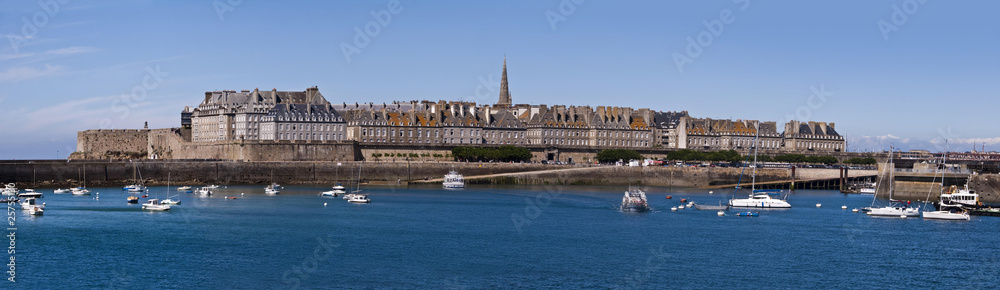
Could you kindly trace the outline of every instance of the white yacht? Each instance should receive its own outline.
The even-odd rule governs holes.
[[[177,191],[183,191],[187,192],[192,190],[192,187],[190,186],[182,186],[177,188]]]
[[[370,199],[368,199],[366,195],[356,194],[352,194],[351,198],[347,200],[349,201],[347,202],[356,203],[370,203]]]
[[[742,199],[731,199],[728,204],[733,207],[744,207],[767,208],[791,208],[790,204],[786,201],[781,199],[773,198],[771,194],[780,194],[780,190],[753,190],[753,193],[748,198]]]
[[[167,205],[180,205],[181,203],[182,202],[178,199],[179,200],[174,200],[168,197],[168,198],[165,199],[160,201],[160,204]]]
[[[888,189],[889,205],[881,207],[875,207],[874,204],[878,196],[877,192],[873,197],[872,206],[866,209],[868,216],[885,217],[916,217],[920,216],[920,211],[918,207],[909,207],[910,201],[893,200],[892,197],[894,189],[894,175],[895,167],[893,161],[893,155],[894,147],[891,147],[889,159],[889,165],[890,165],[888,177]],[[881,178],[880,178],[880,182],[887,182]]]
[[[328,191],[321,192],[321,196],[328,197],[336,197],[338,196],[346,193],[345,189],[346,188],[339,184],[335,186],[333,186],[332,190]]]
[[[465,187],[464,179],[463,175],[460,174],[453,170],[444,176],[443,187],[449,189],[457,189]]]
[[[645,193],[641,189],[634,187],[630,187],[624,194],[620,208],[621,211],[640,212],[650,211]]]
[[[37,199],[33,198],[27,198],[20,202],[22,210],[30,210],[35,207],[45,208],[45,202],[40,205],[37,203]]]
[[[53,193],[58,194],[69,193],[73,190],[68,188],[67,189],[63,189],[59,188],[54,190]]]
[[[2,189],[2,195],[15,195],[15,197],[18,193],[18,189],[16,187],[15,183],[9,183],[4,186],[6,187]]]
[[[42,198],[43,196],[42,192],[38,192],[33,189],[25,189],[25,191],[16,195],[20,198]]]
[[[142,205],[142,209],[144,210],[159,211],[166,211],[171,209],[170,205],[163,204],[157,199],[149,199],[147,202]]]

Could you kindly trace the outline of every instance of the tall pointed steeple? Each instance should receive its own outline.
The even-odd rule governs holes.
[[[499,106],[508,107],[512,105],[512,100],[508,88],[507,74],[506,61],[506,56],[504,56],[504,59],[502,75],[501,84],[498,103],[495,105]]]

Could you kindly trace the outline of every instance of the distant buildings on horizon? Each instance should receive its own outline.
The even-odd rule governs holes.
[[[356,141],[360,145],[383,145],[416,146],[513,145],[561,148],[679,149],[718,150],[749,150],[760,129],[758,144],[760,150],[782,152],[839,152],[845,150],[845,138],[835,130],[835,123],[789,121],[779,133],[776,122],[752,120],[721,120],[691,117],[687,111],[669,112],[609,106],[583,106],[514,104],[508,89],[506,65],[504,61],[498,102],[492,106],[460,101],[425,101],[394,102],[390,104],[330,102],[314,86],[303,91],[252,90],[206,92],[203,102],[196,108],[186,107],[181,114],[182,127],[191,129],[191,142],[308,140],[314,142]]]

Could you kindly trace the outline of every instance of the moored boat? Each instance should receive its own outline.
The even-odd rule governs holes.
[[[453,170],[452,169],[449,173],[444,176],[443,187],[447,189],[459,189],[465,187],[464,179],[463,175],[460,174]]]
[[[42,192],[38,192],[33,189],[25,189],[25,191],[16,195],[20,198],[42,198],[43,196]]]
[[[347,202],[356,203],[370,203],[370,199],[365,195],[357,194],[353,194],[351,198],[347,200],[349,201]]]
[[[171,209],[171,205],[162,204],[159,200],[154,198],[155,199],[150,199],[145,203],[142,205],[142,209],[144,210],[159,211],[166,211]]]

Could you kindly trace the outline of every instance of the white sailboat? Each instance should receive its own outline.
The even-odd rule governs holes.
[[[169,197],[168,198],[161,201],[160,200],[160,204],[169,205],[178,205],[182,202],[179,200],[174,200],[170,198],[174,197],[178,195],[174,195]],[[168,172],[167,188],[166,191],[170,193],[170,173]]]
[[[729,202],[729,206],[734,207],[770,208],[791,208],[790,204],[786,201],[782,199],[772,197],[771,195],[777,195],[782,192],[779,190],[759,190],[755,189],[755,179],[757,168],[757,151],[758,147],[757,144],[759,137],[760,124],[757,121],[756,128],[756,134],[753,142],[754,160],[752,168],[752,175],[751,192],[748,198],[739,199],[735,198],[735,191],[734,196]],[[737,186],[737,192],[739,187]]]
[[[941,188],[939,195],[939,203],[936,211],[925,211],[923,214],[923,219],[945,220],[963,220],[967,221],[971,219],[970,214],[964,208],[964,206],[970,206],[974,207],[978,205],[978,195],[969,190],[967,183],[963,189],[959,189],[953,185],[949,188],[947,193],[945,193],[944,180],[944,176],[942,173]],[[946,165],[947,150],[944,155],[942,163]],[[928,201],[930,196],[932,190],[928,191]]]
[[[361,177],[362,164],[360,162],[359,164],[358,177],[355,190],[348,194],[344,195],[344,199],[348,199],[348,202],[355,203],[371,203],[370,199],[365,195],[361,193],[360,187]]]
[[[880,207],[875,207],[874,205],[879,193],[876,193],[873,197],[872,206],[866,209],[869,216],[882,217],[915,217],[920,216],[920,212],[919,208],[909,206],[909,202],[907,201],[896,200],[892,199],[894,188],[894,174],[895,168],[893,160],[894,147],[891,146],[889,162],[887,166],[889,166],[888,185],[888,189],[889,205]],[[884,180],[880,180],[880,182],[887,182]]]

